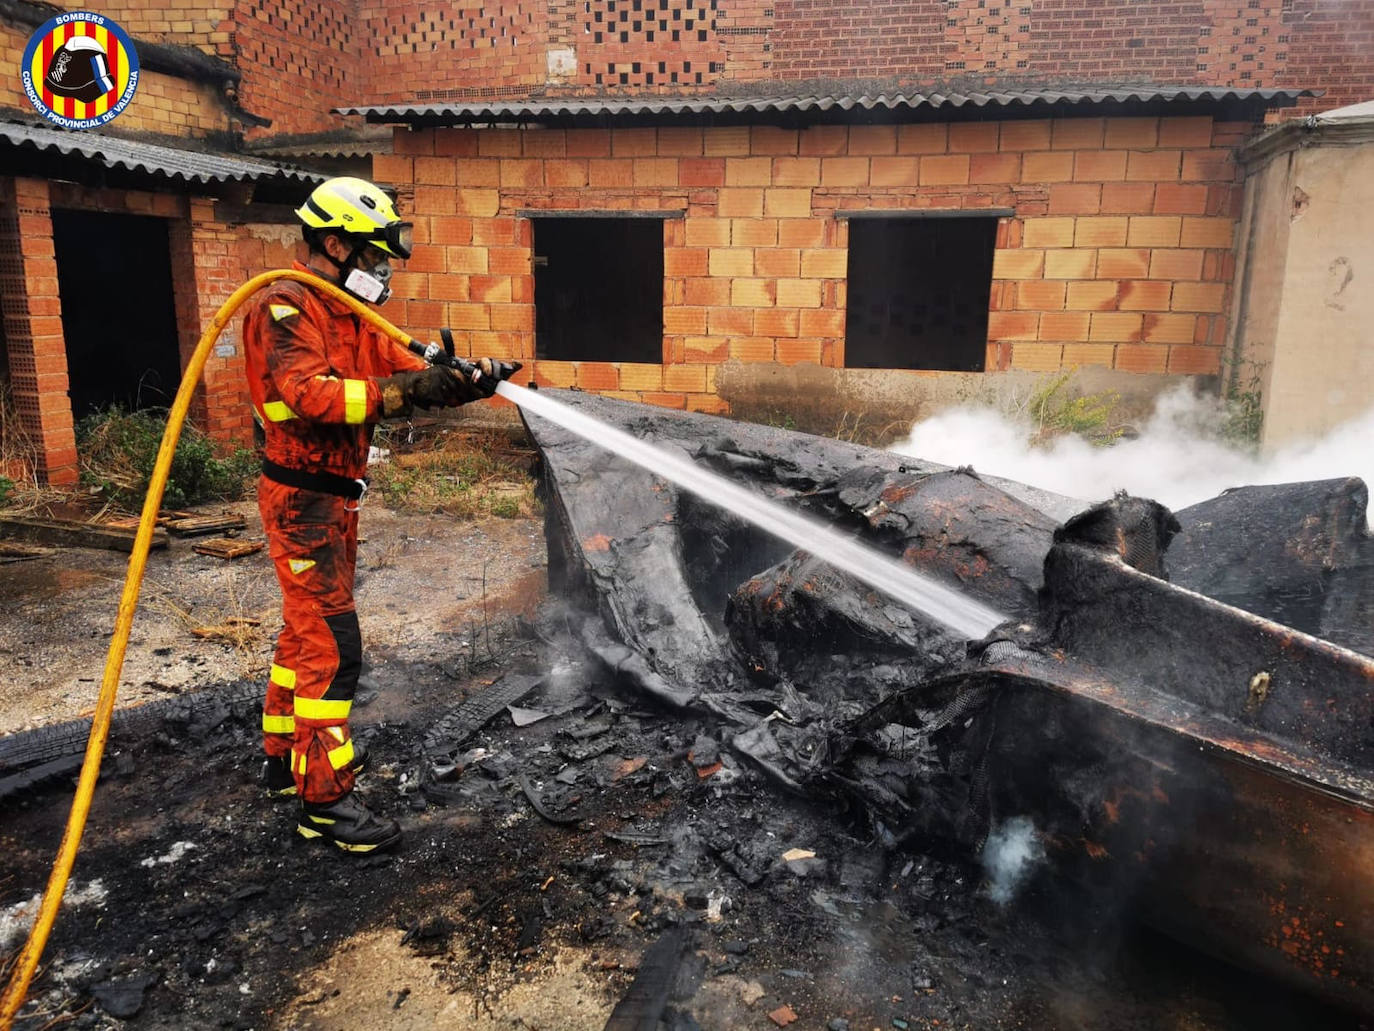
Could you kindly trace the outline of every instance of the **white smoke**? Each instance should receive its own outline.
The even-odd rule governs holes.
[[[1014,419],[987,407],[950,409],[915,425],[908,439],[892,446],[895,452],[950,466],[969,465],[982,474],[1002,477],[1090,502],[1105,500],[1118,488],[1178,510],[1214,496],[1229,488],[1243,485],[1283,483],[1353,476],[1374,484],[1374,408],[1316,440],[1289,445],[1267,457],[1258,457],[1220,439],[1226,413],[1218,400],[1196,397],[1183,385],[1159,395],[1154,411],[1135,438],[1100,448],[1068,434],[1032,447],[1033,428],[1028,419]]]
[[[1031,819],[1025,816],[1017,816],[999,825],[992,830],[983,848],[982,861],[989,880],[988,891],[990,897],[1000,905],[1004,905],[1012,899],[1035,865],[1044,858],[1044,850]]]

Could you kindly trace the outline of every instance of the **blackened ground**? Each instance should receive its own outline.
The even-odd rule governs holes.
[[[22,1027],[491,1028],[600,1029],[631,981],[640,957],[670,926],[686,926],[685,947],[662,1028],[773,1028],[767,1013],[790,1005],[798,1028],[947,1028],[1224,1029],[1361,1027],[1360,1023],[1134,928],[1125,914],[1075,912],[1073,895],[1035,882],[1006,909],[984,896],[980,871],[953,858],[889,852],[839,810],[783,794],[721,748],[712,722],[660,711],[618,691],[562,644],[556,614],[531,631],[518,620],[498,620],[477,664],[455,635],[434,635],[423,662],[372,653],[380,694],[355,720],[374,757],[364,790],[375,806],[401,818],[408,836],[398,853],[359,860],[296,838],[292,805],[265,800],[256,787],[257,714],[247,706],[190,726],[174,722],[117,745],[100,786],[73,881],[78,890],[98,879],[107,896],[63,909]],[[520,706],[555,714],[520,729],[505,711],[462,747],[460,772],[418,791],[423,737],[441,717],[502,674],[551,674]],[[0,812],[0,910],[41,890],[65,817],[70,789],[49,787]],[[134,1014],[123,1021],[108,1015],[120,986]],[[535,814],[525,788],[549,815],[581,822],[557,825]],[[814,852],[816,859],[782,859],[791,848]],[[95,993],[106,1000],[68,1021]]]

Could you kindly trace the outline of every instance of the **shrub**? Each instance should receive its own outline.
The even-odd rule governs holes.
[[[1043,441],[1066,433],[1075,434],[1098,446],[1113,444],[1122,434],[1121,429],[1109,427],[1120,396],[1112,391],[1070,397],[1063,395],[1073,376],[1073,371],[1069,370],[1047,380],[1034,393],[1027,405],[1028,414],[1037,427],[1036,441]]]
[[[140,508],[147,491],[166,424],[167,411],[151,409],[129,412],[117,406],[85,417],[77,424],[77,441],[82,483],[103,491],[113,502],[130,509]],[[183,425],[164,494],[164,505],[175,508],[208,501],[243,497],[247,480],[256,472],[257,461],[251,450],[239,449],[227,457],[218,457],[211,441],[190,423]]]

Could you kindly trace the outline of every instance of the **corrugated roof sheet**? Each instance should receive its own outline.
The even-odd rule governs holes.
[[[90,132],[69,131],[15,122],[0,123],[0,145],[6,143],[15,148],[29,147],[37,151],[54,151],[69,156],[75,155],[101,164],[105,167],[198,184],[251,181],[277,178],[312,183],[323,181],[326,175],[238,156],[192,151],[113,137]]]
[[[368,125],[357,131],[333,134],[309,139],[291,138],[264,141],[248,145],[246,153],[274,159],[351,158],[391,152],[394,129],[386,126]]]
[[[1122,87],[892,93],[735,97],[673,97],[651,96],[607,98],[539,97],[522,99],[494,98],[464,103],[400,104],[335,108],[336,113],[363,116],[370,122],[541,122],[586,119],[645,121],[713,115],[769,115],[794,112],[800,115],[860,118],[864,115],[964,108],[1013,109],[1043,105],[1049,107],[1093,106],[1104,104],[1199,103],[1245,102],[1287,107],[1312,91],[1297,89],[1241,89],[1225,87],[1142,86]]]

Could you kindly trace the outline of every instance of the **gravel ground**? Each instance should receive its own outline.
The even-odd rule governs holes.
[[[357,598],[365,649],[423,648],[435,633],[462,631],[470,645],[483,627],[484,594],[488,616],[499,607],[532,607],[542,594],[544,555],[543,533],[538,521],[495,519],[456,523],[441,516],[403,516],[378,505],[364,506],[361,518]],[[122,673],[118,705],[130,706],[241,677],[266,677],[280,614],[280,595],[266,550],[232,561],[194,554],[195,538],[172,538],[168,549],[151,551]],[[95,703],[128,564],[126,554],[87,548],[65,548],[39,559],[6,565],[0,584],[0,735],[89,714]],[[258,630],[232,642],[195,637],[191,627],[221,625],[234,616],[261,620]],[[200,508],[196,514],[238,513],[246,518],[243,539],[263,539],[255,501]]]

